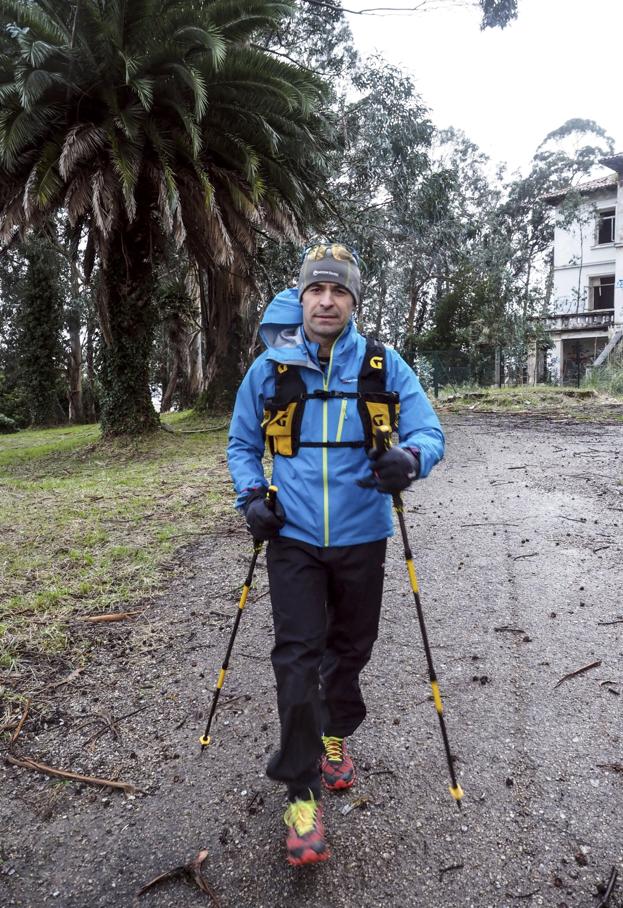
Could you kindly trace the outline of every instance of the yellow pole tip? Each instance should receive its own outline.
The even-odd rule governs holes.
[[[449,786],[449,790],[452,796],[457,802],[460,808],[460,801],[464,795],[464,791],[458,783],[456,787]]]
[[[211,742],[211,736],[207,736],[207,737],[202,736],[199,740],[202,747],[208,746]]]

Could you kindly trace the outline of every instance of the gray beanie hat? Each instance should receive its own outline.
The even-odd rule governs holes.
[[[355,305],[359,305],[361,293],[361,278],[359,266],[354,255],[346,246],[336,243],[330,244],[320,244],[309,247],[305,252],[298,279],[298,285],[299,299],[308,287],[315,283],[332,282],[346,288],[354,297]]]

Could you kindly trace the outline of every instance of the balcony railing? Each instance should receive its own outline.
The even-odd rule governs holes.
[[[591,329],[606,329],[614,324],[614,309],[608,310],[597,310],[583,311],[575,313],[565,313],[555,314],[549,317],[544,317],[539,319],[547,331],[571,331]]]

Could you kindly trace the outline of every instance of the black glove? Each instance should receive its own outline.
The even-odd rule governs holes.
[[[400,493],[405,489],[418,477],[420,470],[420,462],[419,453],[412,450],[398,447],[393,447],[379,452],[376,448],[369,452],[369,456],[372,463],[372,468],[377,482],[371,482],[370,485],[375,485],[379,492],[394,494]]]
[[[276,498],[273,507],[269,507],[266,497],[267,488],[259,488],[252,491],[243,506],[247,527],[253,538],[259,541],[266,541],[277,537],[281,528],[285,525],[286,514],[283,508]]]

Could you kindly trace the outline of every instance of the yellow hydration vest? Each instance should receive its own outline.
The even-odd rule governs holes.
[[[358,380],[358,390],[354,392],[319,390],[308,392],[298,366],[275,362],[275,395],[265,401],[262,429],[272,455],[291,457],[296,455],[300,447],[359,447],[372,448],[374,444],[374,432],[377,427],[386,425],[397,431],[400,406],[398,392],[386,392],[386,354],[384,345],[375,338],[366,338],[366,349]],[[300,441],[300,432],[305,404],[309,400],[327,400],[332,399],[357,399],[357,408],[363,425],[364,439],[359,441]]]

